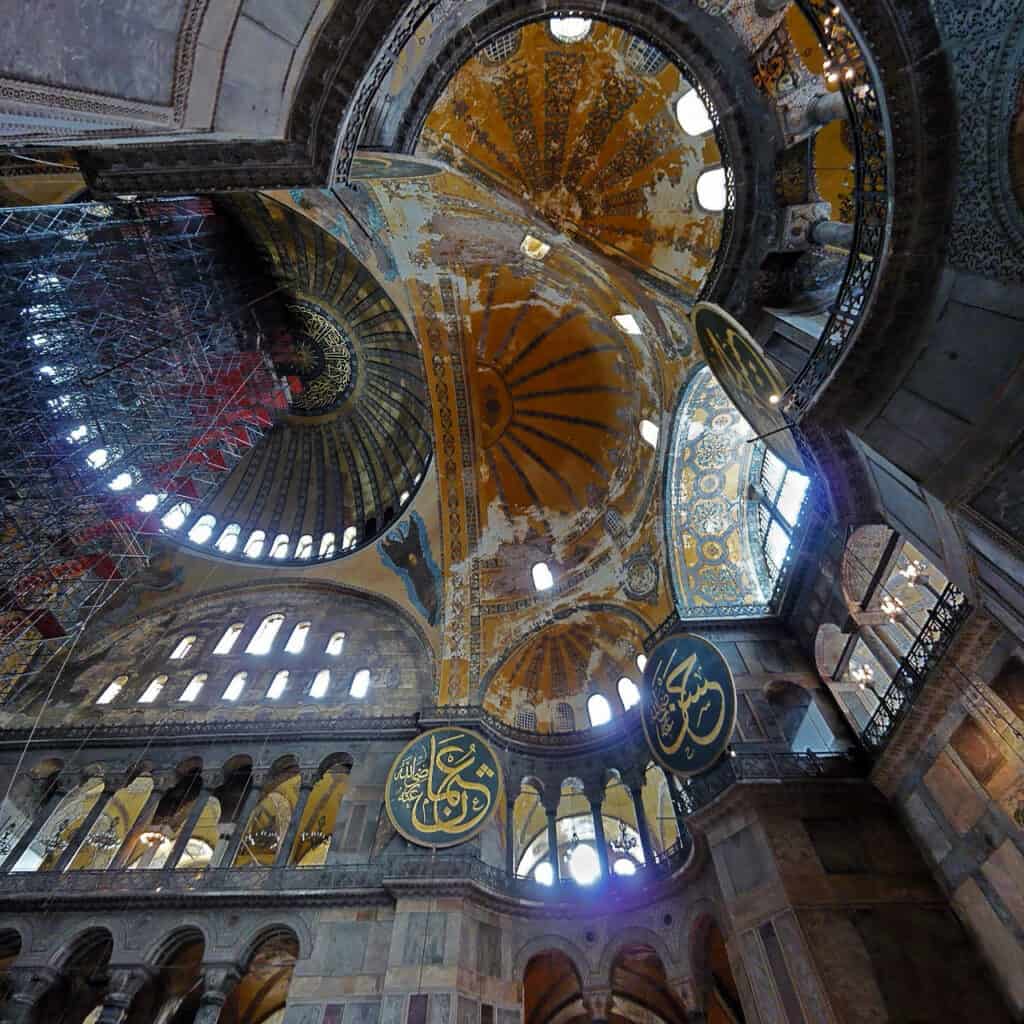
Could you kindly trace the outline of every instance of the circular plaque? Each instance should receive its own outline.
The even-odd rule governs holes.
[[[395,759],[389,772],[386,788],[386,811],[395,829],[407,840],[420,845],[435,848],[453,846],[472,838],[485,826],[497,806],[502,788],[502,776],[500,764],[491,746],[477,734],[458,727],[442,727],[425,732],[410,742]]]
[[[729,745],[736,719],[736,692],[731,672],[721,652],[711,643],[696,635],[683,633],[670,636],[658,644],[650,655],[645,667],[641,711],[642,722],[650,751],[660,764],[679,775],[690,776],[703,772],[712,766]]]
[[[702,302],[695,305],[691,314],[692,322],[709,367],[717,380],[743,418],[749,423],[757,436],[770,435],[763,438],[765,444],[790,467],[801,468],[803,460],[780,407],[787,385],[761,347],[742,325],[716,305]]]

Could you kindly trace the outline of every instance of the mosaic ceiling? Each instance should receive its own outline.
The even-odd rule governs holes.
[[[686,136],[675,117],[675,103],[689,88],[678,69],[636,36],[596,21],[584,41],[564,44],[553,36],[546,21],[526,26],[488,46],[458,72],[427,120],[419,150],[496,184],[530,204],[555,230],[591,244],[603,254],[629,263],[695,295],[713,264],[721,234],[721,215],[702,211],[696,200],[696,181],[702,171],[720,159],[712,136]]]

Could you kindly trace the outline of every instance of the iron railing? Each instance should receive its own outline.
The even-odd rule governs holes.
[[[892,173],[887,112],[882,101],[882,87],[853,25],[833,0],[799,0],[799,7],[813,27],[828,57],[840,67],[852,69],[853,79],[841,78],[840,85],[846,103],[848,124],[855,154],[854,235],[846,272],[830,316],[813,353],[788,390],[787,416],[796,422],[805,413],[850,346],[879,273],[891,229],[892,209],[890,198]]]
[[[817,752],[808,750],[804,753],[790,752],[736,752],[723,758],[710,770],[681,783],[681,796],[687,814],[693,814],[712,803],[738,782],[780,782],[799,779],[842,778],[860,778],[865,774],[866,766],[856,752]]]
[[[874,755],[881,753],[896,727],[922,688],[929,675],[945,653],[970,612],[970,607],[964,594],[952,584],[948,584],[930,613],[921,631],[900,664],[895,675],[862,733],[862,741],[867,750]]]

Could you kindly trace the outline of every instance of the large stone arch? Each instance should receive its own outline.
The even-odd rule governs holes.
[[[569,940],[561,936],[553,934],[544,934],[530,939],[515,952],[512,961],[512,976],[517,979],[521,978],[530,960],[536,956],[547,951],[557,951],[563,953],[573,965],[582,984],[590,977],[593,967],[584,951]]]
[[[650,946],[661,960],[667,975],[673,977],[681,973],[684,966],[673,952],[664,937],[651,929],[641,926],[630,926],[615,933],[602,952],[597,970],[602,977],[609,976],[615,960],[625,947],[632,945]]]

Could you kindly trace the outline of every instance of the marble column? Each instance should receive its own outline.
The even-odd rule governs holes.
[[[506,873],[507,877],[511,879],[515,877],[515,832],[514,809],[516,796],[506,789],[506,807],[505,859]]]
[[[134,967],[111,970],[107,993],[104,999],[97,1024],[122,1024],[127,1018],[132,1003],[139,991],[154,976],[148,968],[141,966]]]
[[[848,250],[852,248],[854,237],[854,225],[836,221],[823,220],[817,222],[811,227],[810,236],[813,242],[820,245],[828,245]]]
[[[154,786],[147,800],[110,864],[108,870],[124,869],[138,842],[139,836],[151,826],[154,816],[161,801],[173,783],[170,779],[154,779]]]
[[[603,824],[602,799],[589,799],[595,835],[595,844],[600,866],[602,877],[606,879],[610,877],[611,873],[609,861],[608,847]]]
[[[560,877],[558,853],[557,828],[556,826],[557,818],[557,809],[545,808],[547,823],[547,833],[549,849],[549,861],[552,867],[554,882],[559,881]]]
[[[240,808],[236,815],[234,830],[228,840],[227,846],[219,862],[220,867],[228,868],[232,867],[242,845],[249,821],[263,795],[263,788],[264,780],[262,776],[253,775],[247,792]]]
[[[58,784],[54,784],[49,790],[40,803],[29,826],[0,865],[0,873],[6,873],[12,870],[49,819],[55,809],[66,794]]]
[[[60,977],[60,972],[54,968],[46,966],[30,967],[15,967],[9,970],[7,977],[10,987],[10,994],[6,1003],[0,1009],[0,1024],[29,1024],[33,1017],[36,1004],[52,987]]]
[[[104,779],[102,791],[71,838],[67,843],[57,862],[51,870],[57,873],[65,871],[72,861],[91,830],[103,812],[111,797],[118,788],[112,780]]]
[[[199,819],[211,796],[203,778],[199,775],[198,780],[199,790],[192,802],[185,819],[176,836],[170,855],[163,866],[163,870],[173,870],[185,852]]]
[[[301,826],[307,804],[311,793],[317,780],[315,776],[304,772],[301,776],[299,790],[296,803],[291,816],[289,827],[277,852],[275,860],[275,866],[288,866],[292,849]]]
[[[815,127],[821,127],[834,121],[846,119],[848,112],[842,92],[838,91],[821,93],[813,99],[808,108],[808,122]]]
[[[888,675],[890,682],[895,676],[899,667],[899,660],[895,657],[881,640],[873,626],[867,625],[860,628],[859,635],[872,654]]]
[[[204,968],[204,988],[193,1024],[217,1024],[226,1000],[240,980],[242,975],[236,966],[223,966]]]
[[[628,786],[633,802],[641,844],[646,864],[650,865],[654,863],[655,856],[646,815],[643,804],[642,793],[642,784],[635,783]]]

